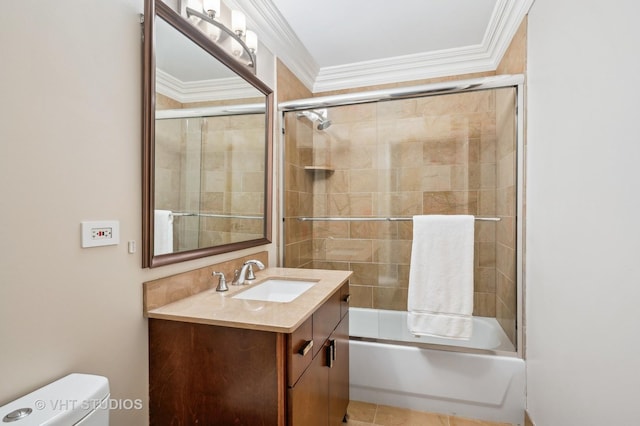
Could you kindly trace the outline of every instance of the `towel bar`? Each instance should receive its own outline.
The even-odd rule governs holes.
[[[296,219],[301,222],[308,221],[388,221],[392,222],[397,221],[411,221],[414,219],[411,217],[300,217]],[[476,217],[475,220],[478,221],[491,221],[496,222],[501,220],[501,218],[495,217]]]
[[[202,213],[188,212],[172,212],[173,216],[188,217],[203,217],[220,218],[243,219],[263,219],[262,216],[238,215],[224,214]]]

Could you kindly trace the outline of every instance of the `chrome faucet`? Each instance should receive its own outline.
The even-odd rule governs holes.
[[[261,271],[265,268],[264,264],[258,260],[247,260],[243,265],[239,272],[237,270],[233,280],[232,285],[242,285],[249,284],[244,281],[251,281],[256,279],[253,269],[253,265],[257,266]]]

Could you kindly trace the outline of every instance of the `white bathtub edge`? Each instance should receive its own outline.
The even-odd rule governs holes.
[[[489,421],[523,424],[525,401],[525,365],[523,359],[491,355],[482,355],[414,348],[351,340],[350,345],[350,399],[384,405],[472,418]]]

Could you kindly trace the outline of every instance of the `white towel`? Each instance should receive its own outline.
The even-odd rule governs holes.
[[[467,215],[427,215],[413,217],[413,239],[410,269],[408,297],[408,315],[407,324],[410,332],[416,336],[425,335],[459,339],[470,339],[472,331],[474,236],[474,217]]]
[[[155,210],[154,219],[154,255],[159,255],[173,252],[173,215],[171,211],[167,210]]]

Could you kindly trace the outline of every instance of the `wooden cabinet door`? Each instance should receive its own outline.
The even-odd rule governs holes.
[[[329,339],[330,350],[332,359],[332,364],[329,370],[329,425],[334,426],[341,425],[347,412],[347,407],[349,403],[349,315],[348,312]]]
[[[326,365],[326,356],[319,355],[314,358],[311,365],[304,373],[293,388],[289,388],[288,418],[289,420],[289,426],[325,426],[329,423],[328,416],[329,392],[329,370]]]
[[[284,423],[285,371],[278,358],[284,356],[286,345],[285,336],[270,332],[155,319],[149,319],[149,424],[153,426],[168,425],[184,426],[199,425],[213,426],[244,425],[278,425]]]

